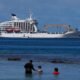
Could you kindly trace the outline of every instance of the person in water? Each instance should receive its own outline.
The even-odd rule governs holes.
[[[43,71],[41,66],[38,66],[38,70],[37,70],[40,75],[41,73],[42,75]]]
[[[56,67],[55,66],[53,74],[55,75],[59,75],[58,68]]]
[[[32,74],[32,70],[36,71],[34,68],[33,64],[31,63],[34,61],[30,60],[29,62],[24,65],[25,70],[25,74]]]

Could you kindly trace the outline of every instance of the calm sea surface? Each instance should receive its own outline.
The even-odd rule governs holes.
[[[40,76],[37,72],[33,72],[33,75],[31,76],[25,76],[24,71],[25,73],[24,68],[24,64],[28,61],[0,61],[0,80],[80,80],[80,65],[78,64],[54,64],[46,62],[33,62],[35,68],[37,69],[37,66],[40,65],[41,65],[43,70],[43,74],[41,75]],[[52,73],[54,69],[54,67],[58,67],[59,69],[60,74],[57,76],[53,75]]]
[[[7,38],[3,39],[5,38],[0,38],[0,80],[80,80],[80,40],[79,38],[61,39],[35,39],[37,38],[33,39],[34,38],[30,39],[31,38],[25,39],[21,39]],[[34,62],[34,66],[37,68],[38,65],[41,65],[43,69],[44,73],[45,74],[39,75],[35,72],[34,71],[32,76],[28,76],[26,77],[24,73],[24,67],[23,67],[26,62],[26,61],[30,60],[31,58]],[[58,67],[60,72],[60,74],[61,75],[57,76],[52,75],[52,74],[54,67]],[[17,57],[21,58],[21,61],[9,61],[6,59],[11,57]],[[67,62],[66,64],[64,63],[60,63],[54,64],[56,63],[51,63],[49,62],[53,61],[55,60]]]
[[[78,61],[80,60],[80,38],[68,38],[58,39],[60,38],[56,39],[51,39],[47,38],[47,39],[29,38],[25,39],[24,37],[24,39],[20,38],[21,39],[17,38],[7,38],[3,39],[5,38],[0,38],[0,57],[6,57],[10,56],[17,55],[24,59],[25,57],[26,59],[28,55],[28,58],[34,58],[34,59],[38,57],[38,59],[43,60],[44,58],[50,60],[48,59],[53,59],[54,57],[59,58],[65,58],[72,59]]]

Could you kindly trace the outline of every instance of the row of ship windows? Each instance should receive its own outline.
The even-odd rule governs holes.
[[[1,25],[2,26],[29,26],[33,25],[33,24],[22,22],[13,22],[15,23],[10,23],[9,25],[9,23]]]
[[[29,23],[27,23],[23,22],[25,23],[21,22],[16,22],[12,25],[16,26],[20,26],[18,27],[23,26],[25,27],[26,26],[33,26]]]
[[[12,27],[13,29],[13,27],[16,28],[17,28],[24,31],[29,31],[34,32],[35,30],[35,29],[33,25],[33,24],[22,22],[15,22],[12,24],[8,24],[1,26],[3,28],[0,30],[5,30],[5,27],[10,28]]]

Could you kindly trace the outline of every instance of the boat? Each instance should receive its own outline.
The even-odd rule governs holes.
[[[74,28],[70,25],[64,24],[47,24],[43,26],[45,28],[42,30],[38,29],[38,21],[35,19],[33,19],[31,13],[29,17],[30,18],[21,19],[19,18],[14,14],[11,15],[11,20],[2,22],[0,24],[0,54],[3,53],[7,53],[5,54],[10,53],[10,54],[13,53],[48,53],[46,52],[51,53],[58,53],[55,51],[58,51],[62,53],[64,46],[66,46],[65,51],[66,51],[70,46],[69,52],[71,49],[71,51],[73,50],[71,47],[72,46],[76,47],[75,46],[79,45],[80,37],[80,32],[79,30]],[[56,28],[61,30],[62,29],[61,33],[56,30],[53,31],[55,32],[47,32],[48,28],[54,28],[52,29]],[[74,49],[75,51],[73,52],[77,51]],[[60,50],[59,48],[60,46]]]
[[[70,26],[71,25],[63,24],[46,24],[44,27],[45,30],[41,31],[37,28],[38,24],[37,20],[33,19],[31,14],[30,17],[26,19],[23,20],[18,18],[15,14],[12,14],[12,17],[10,21],[1,22],[0,25],[0,37],[16,38],[80,38],[80,31],[77,30],[79,29],[75,29]],[[56,31],[51,33],[46,31],[47,27],[48,29],[50,27],[54,27],[52,28],[56,27],[58,28],[62,28],[66,29],[62,32],[56,32]]]

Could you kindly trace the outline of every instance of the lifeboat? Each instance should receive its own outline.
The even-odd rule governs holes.
[[[14,31],[15,32],[17,33],[21,31],[20,30],[19,28],[15,28]]]
[[[6,28],[6,32],[11,33],[13,32],[13,28]]]

